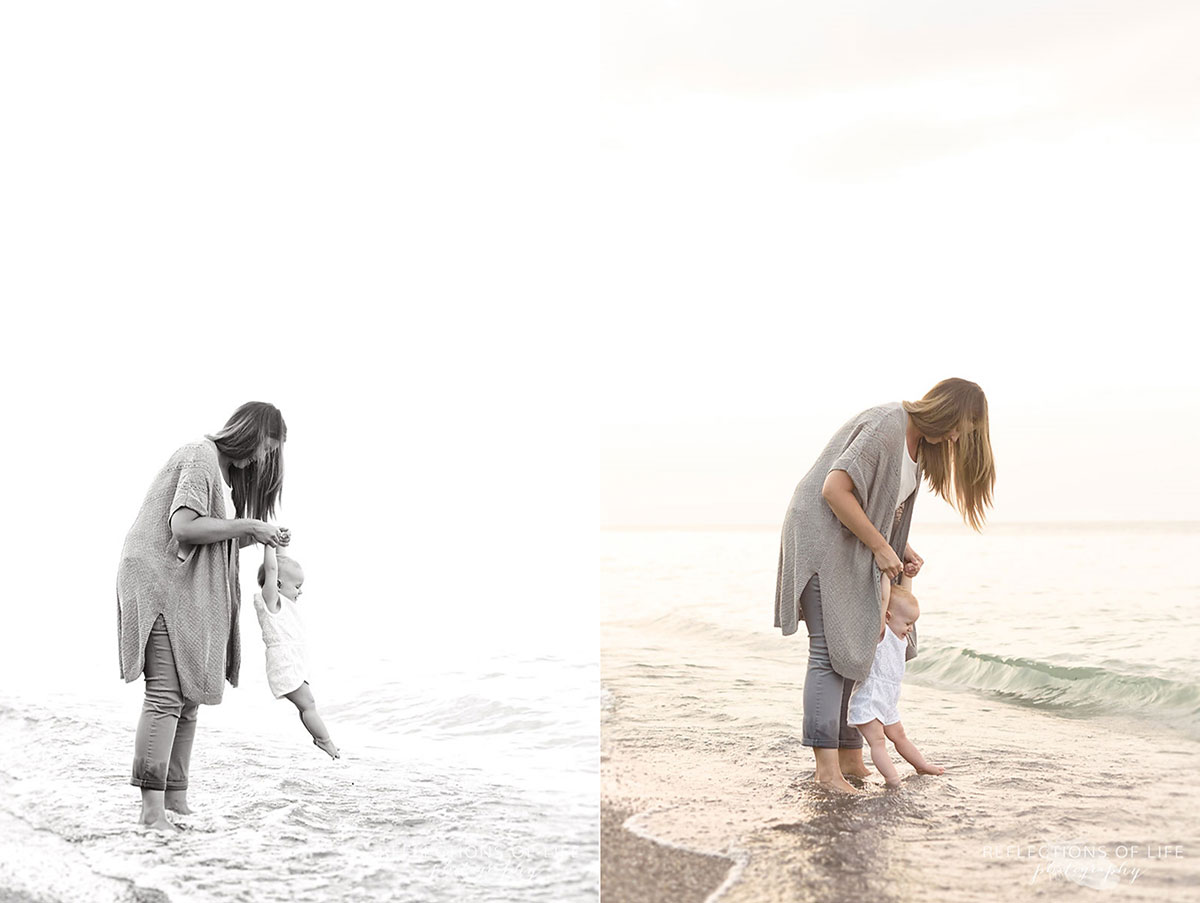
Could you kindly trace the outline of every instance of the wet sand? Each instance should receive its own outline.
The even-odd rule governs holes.
[[[1082,543],[1072,532],[1037,534],[1021,530],[977,546],[923,540],[922,551],[945,575],[929,582],[926,645],[906,679],[900,705],[907,734],[930,761],[947,768],[943,776],[920,776],[891,749],[903,786],[890,791],[876,772],[861,783],[862,794],[842,795],[814,786],[814,753],[801,742],[807,647],[802,637],[785,638],[763,626],[762,599],[771,586],[779,539],[773,532],[613,534],[606,538],[601,567],[601,795],[604,803],[634,812],[624,828],[665,847],[735,863],[705,903],[993,903],[998,899],[1036,903],[1096,903],[1100,895],[1124,901],[1200,900],[1200,789],[1194,764],[1200,756],[1199,675],[1178,639],[1194,626],[1181,599],[1194,597],[1194,573],[1181,566],[1192,536],[1115,534],[1109,543]],[[1122,582],[1148,578],[1144,566],[1116,576],[1106,561],[1115,546],[1153,564],[1154,578],[1140,591]],[[605,882],[648,887],[636,871],[620,874],[612,858],[605,865]],[[1135,613],[1099,630],[1094,611],[1126,612],[1128,598],[1138,600]],[[1164,629],[1177,639],[1160,643]]]
[[[0,903],[39,903],[38,898],[24,892],[2,888],[0,888]]]
[[[609,801],[601,801],[601,900],[605,903],[703,903],[724,881],[734,863],[725,857],[703,855],[673,848],[645,839],[622,827],[625,820],[634,814],[634,810]]]
[[[101,874],[93,870],[78,844],[72,843],[48,830],[38,828],[0,808],[0,903],[131,903],[170,903],[170,897],[160,890],[130,881]]]
[[[640,709],[638,697],[616,697],[602,735],[602,806],[608,809],[602,841],[602,899],[622,901],[713,901],[717,903],[901,903],[919,896],[930,903],[991,903],[999,895],[1014,901],[1054,900],[1087,903],[1100,891],[1118,890],[1113,899],[1148,901],[1199,899],[1200,869],[1196,858],[1199,797],[1187,763],[1195,761],[1196,741],[1163,733],[1143,734],[1118,719],[1061,717],[922,687],[907,688],[911,714],[905,726],[925,753],[948,769],[944,777],[920,776],[893,754],[904,787],[888,791],[877,774],[858,784],[865,792],[851,796],[823,791],[812,782],[811,752],[779,725],[761,728],[736,722],[662,726],[642,713],[661,719],[662,707]],[[620,827],[630,813],[639,837]]]

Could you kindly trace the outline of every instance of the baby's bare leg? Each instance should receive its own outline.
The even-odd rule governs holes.
[[[886,737],[892,741],[898,751],[906,761],[913,765],[918,773],[923,774],[939,775],[944,773],[944,767],[929,764],[914,744],[907,737],[901,722],[896,722],[891,725],[884,726],[883,731]]]
[[[299,711],[300,719],[314,740],[314,744],[333,758],[339,758],[339,752],[330,737],[329,732],[316,708],[315,700],[306,682],[299,687],[285,696],[294,703]]]
[[[887,752],[884,728],[879,719],[875,719],[870,722],[857,726],[870,747],[872,762],[883,777],[888,785],[894,787],[900,784],[899,775]]]

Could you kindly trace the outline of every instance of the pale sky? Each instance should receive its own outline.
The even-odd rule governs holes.
[[[611,28],[600,155],[606,161],[603,210],[616,249],[602,282],[600,408],[602,525],[779,523],[792,490],[838,425],[868,405],[918,397],[944,376],[975,379],[988,394],[998,473],[993,521],[1199,519],[1200,481],[1190,463],[1200,457],[1200,376],[1196,375],[1197,209],[1200,205],[1200,65],[1189,40],[1200,28],[1200,9],[1187,3],[847,4],[620,3]],[[955,520],[952,509],[931,497],[917,508],[917,519]]]
[[[547,115],[580,95],[573,79],[545,77],[578,55],[528,24],[565,34],[574,24],[554,3],[450,4],[211,4],[201,9],[145,4],[8,7],[0,16],[0,112],[7,136],[0,179],[5,311],[0,350],[4,397],[5,552],[6,654],[46,655],[39,638],[54,622],[95,638],[109,668],[98,679],[116,679],[115,578],[122,541],[156,472],[178,446],[219,428],[239,403],[259,399],[279,405],[289,426],[281,522],[292,528],[294,555],[305,565],[310,622],[361,633],[365,654],[429,658],[439,669],[507,649],[594,660],[596,615],[581,593],[564,592],[595,564],[589,547],[561,525],[573,516],[594,532],[594,463],[579,463],[586,412],[550,420],[546,413],[579,407],[576,380],[544,378],[579,357],[569,343],[544,341],[562,320],[560,286],[578,249],[563,225],[571,208],[561,188],[575,168],[564,118]],[[370,594],[393,602],[393,616],[363,624],[362,600]],[[260,553],[252,549],[242,575],[247,605]],[[589,484],[568,496],[559,489],[571,482]]]
[[[282,517],[292,529],[314,603],[381,592],[398,601],[394,618],[364,637],[432,656],[512,644],[594,656],[596,524],[778,523],[791,491],[835,426],[871,403],[915,397],[948,374],[979,380],[991,398],[1000,520],[1197,517],[1196,451],[1195,272],[1198,136],[1193,110],[1195,13],[1185,6],[890,5],[451,2],[397,5],[209,4],[203,10],[147,4],[36,4],[0,12],[0,112],[8,133],[0,175],[5,313],[0,368],[5,387],[6,590],[17,603],[10,638],[60,615],[115,650],[113,584],[121,542],[153,473],[180,444],[217,429],[240,402],[257,398],[279,404],[290,426]]]

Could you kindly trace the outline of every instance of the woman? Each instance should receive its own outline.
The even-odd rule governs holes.
[[[868,776],[862,757],[863,737],[846,722],[847,705],[855,681],[865,679],[870,671],[880,627],[882,607],[880,573],[894,580],[902,571],[914,577],[924,562],[907,542],[913,507],[923,474],[933,491],[958,509],[971,528],[979,530],[991,501],[995,475],[989,436],[986,396],[976,383],[954,378],[937,383],[920,401],[884,404],[863,412],[843,425],[794,492],[783,527],[775,604],[775,624],[786,636],[796,632],[799,618],[805,620],[809,635],[809,658],[804,690],[804,725],[802,743],[814,749],[817,783],[833,789],[857,793],[843,775]],[[916,655],[916,630],[910,631],[907,658]]]
[[[127,683],[145,673],[145,698],[137,729],[131,784],[142,788],[141,824],[165,831],[177,830],[166,818],[165,809],[187,814],[188,771],[198,705],[220,703],[225,679],[237,687],[240,662],[238,548],[256,541],[274,547],[288,543],[287,531],[265,522],[272,516],[283,482],[282,448],[287,429],[279,410],[269,403],[248,402],[237,409],[220,432],[178,449],[156,476],[124,543],[117,579],[118,633],[122,675]],[[222,484],[230,487],[235,516],[228,519]]]

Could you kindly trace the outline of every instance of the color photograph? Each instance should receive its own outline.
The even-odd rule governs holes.
[[[1197,178],[1196,57],[1186,47],[1200,20],[1188,4],[1055,4],[616,4],[606,85],[608,216],[625,268],[609,312],[625,351],[601,376],[601,880],[604,903],[1070,900],[1195,900],[1200,894],[1200,685],[1196,567],[1200,386],[1193,363]]]

